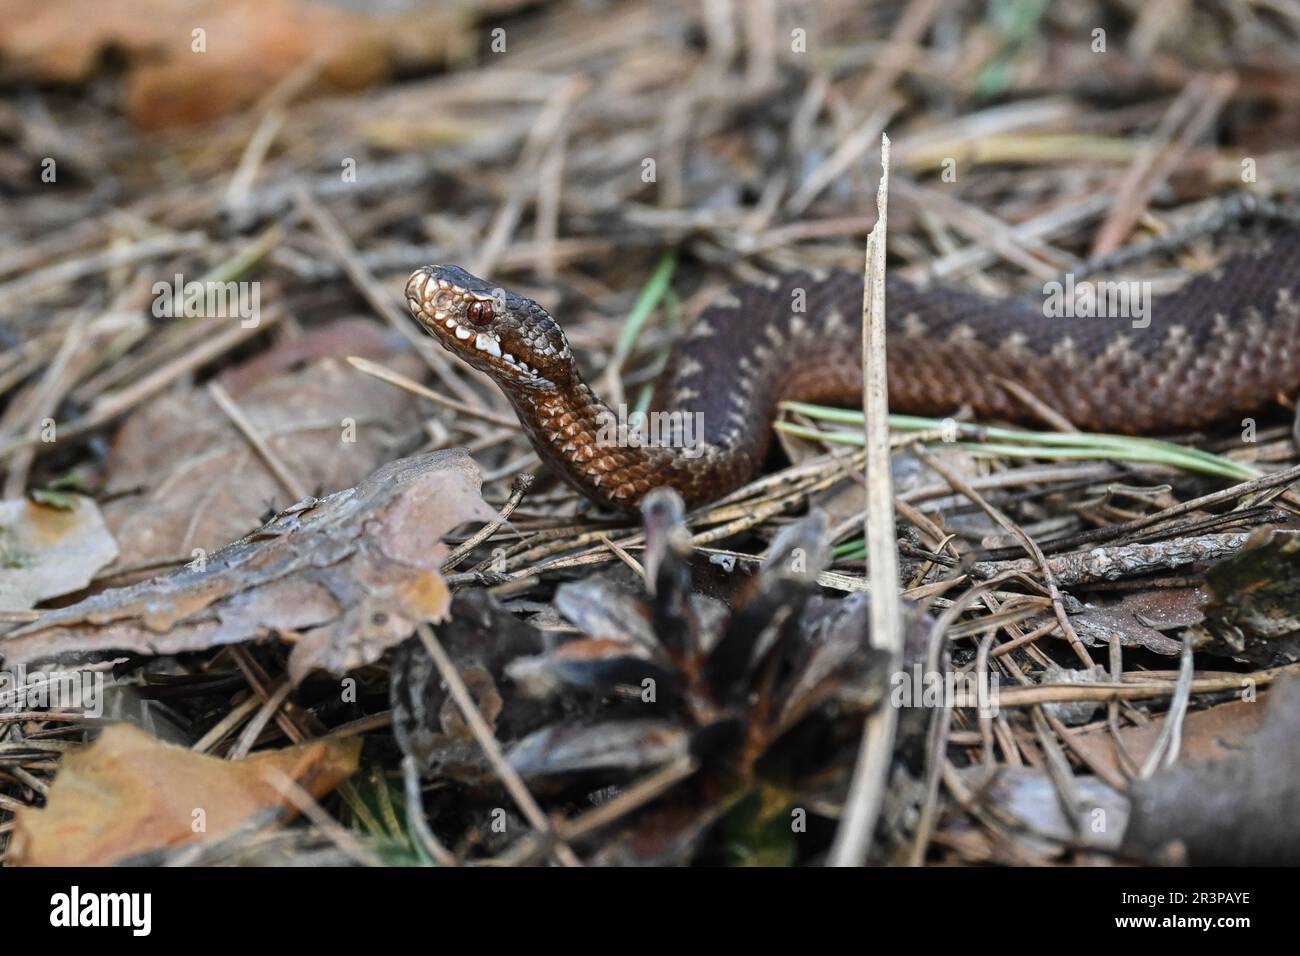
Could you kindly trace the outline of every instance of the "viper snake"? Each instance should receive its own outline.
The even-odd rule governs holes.
[[[721,497],[753,477],[763,463],[781,400],[837,405],[860,404],[862,275],[845,272],[798,271],[732,289],[718,297],[692,324],[659,378],[651,408],[669,413],[677,440],[641,441],[611,440],[610,423],[619,417],[585,384],[560,324],[539,304],[454,267],[435,265],[416,270],[405,288],[410,313],[452,353],[489,375],[507,396],[539,456],[576,490],[603,507],[631,513],[655,486],[673,486],[692,507]],[[887,282],[887,370],[891,411],[944,416],[966,407],[980,420],[1026,420],[1028,407],[1003,384],[1014,381],[1082,430],[1135,434],[1168,433],[1194,429],[1260,410],[1297,391],[1300,381],[1300,231],[1292,227],[1260,240],[1171,292],[1152,297],[1143,324],[1124,318],[1048,318],[1041,296],[990,298],[956,288],[921,289],[895,278]]]

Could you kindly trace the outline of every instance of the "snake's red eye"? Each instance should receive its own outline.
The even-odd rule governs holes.
[[[480,325],[487,324],[494,317],[494,313],[492,303],[476,300],[470,303],[467,312],[468,318],[473,322]]]

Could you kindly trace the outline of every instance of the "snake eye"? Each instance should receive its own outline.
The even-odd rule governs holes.
[[[478,325],[484,325],[491,321],[494,317],[494,312],[492,303],[479,300],[476,300],[470,303],[467,312],[468,319]]]

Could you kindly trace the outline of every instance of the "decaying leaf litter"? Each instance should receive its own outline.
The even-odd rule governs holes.
[[[314,742],[364,741],[359,770],[335,792],[273,791],[303,817],[254,811],[186,847],[156,821],[107,851],[159,861],[705,862],[819,863],[838,825],[864,719],[895,690],[863,639],[868,603],[861,527],[861,428],[818,409],[789,408],[781,440],[790,461],[729,499],[686,516],[665,496],[639,526],[600,518],[536,469],[536,460],[496,390],[453,363],[404,317],[399,292],[410,268],[449,260],[504,279],[560,314],[594,384],[612,401],[640,402],[673,342],[726,283],[797,265],[859,267],[873,212],[879,132],[893,139],[889,268],[998,294],[1030,287],[1093,256],[1171,236],[1211,214],[1251,160],[1256,194],[1280,197],[1295,188],[1293,23],[1284,14],[1220,23],[1211,4],[1175,27],[1107,3],[971,10],[930,3],[758,3],[617,3],[593,18],[586,4],[468,4],[442,46],[402,50],[376,40],[377,71],[339,74],[290,50],[258,93],[210,74],[221,95],[173,106],[150,98],[160,80],[141,69],[123,94],[88,59],[16,61],[30,81],[73,80],[104,91],[98,100],[43,86],[0,107],[11,184],[0,229],[0,432],[5,666],[102,675],[102,715],[27,704],[0,687],[0,837],[9,863],[26,861],[13,842],[46,813],[86,826],[103,807],[69,804],[60,766],[112,718],[198,753],[240,760]],[[907,635],[905,664],[999,678],[999,710],[905,708],[872,859],[891,862],[1295,862],[1296,838],[1267,824],[1295,819],[1295,689],[1268,689],[1296,669],[1292,482],[1300,475],[1288,416],[1155,445],[1104,439],[896,419],[894,481]],[[257,280],[263,306],[257,323],[155,316],[156,283],[177,276]],[[1214,260],[1204,238],[1129,265],[1161,287]],[[1040,548],[1042,562],[988,512],[994,508]],[[1230,842],[1221,833],[1249,817],[1262,829]],[[92,51],[110,38],[88,29],[77,40]],[[38,175],[50,154],[61,171],[52,185]],[[1064,628],[1044,574],[1061,590]],[[207,126],[179,125],[242,107]]]

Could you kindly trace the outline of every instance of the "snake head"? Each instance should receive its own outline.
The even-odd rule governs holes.
[[[532,300],[493,285],[456,266],[430,265],[413,272],[406,286],[407,304],[413,316],[447,349],[476,368],[486,372],[502,385],[549,387],[571,376],[572,354],[561,328],[544,308]]]

